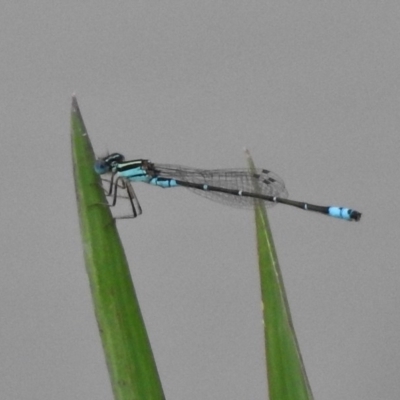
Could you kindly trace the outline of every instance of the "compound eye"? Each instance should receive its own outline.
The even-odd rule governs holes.
[[[110,166],[102,159],[98,159],[100,160],[96,160],[94,167],[96,173],[100,175],[110,172]]]

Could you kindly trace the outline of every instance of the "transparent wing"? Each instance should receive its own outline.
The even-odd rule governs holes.
[[[272,172],[264,169],[257,169],[254,173],[248,169],[231,169],[207,170],[195,169],[181,166],[162,164],[153,164],[155,172],[158,176],[169,179],[178,179],[183,181],[220,187],[225,189],[240,190],[255,193],[254,182],[257,182],[260,189],[260,193],[264,195],[288,198],[288,193],[282,179]],[[253,198],[223,193],[208,191],[192,188],[186,188],[197,194],[217,202],[239,208],[246,208],[253,207],[254,202]],[[266,201],[266,206],[271,207],[276,203]]]

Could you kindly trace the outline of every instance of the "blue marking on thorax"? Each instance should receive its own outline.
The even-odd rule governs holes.
[[[350,213],[351,215],[352,210],[347,208],[339,207],[329,207],[329,214],[330,216],[338,218],[347,220],[351,220]]]
[[[132,168],[121,171],[118,171],[118,175],[127,179],[134,182],[148,182],[151,178],[147,173],[142,167],[135,167],[137,168]]]
[[[174,187],[178,186],[175,180],[166,178],[153,177],[148,183],[150,184],[164,188]]]
[[[166,178],[155,177],[148,174],[146,170],[142,167],[135,167],[137,168],[132,168],[122,171],[118,171],[118,175],[127,179],[133,182],[142,182],[157,186],[164,188],[173,187],[178,186],[175,180]]]

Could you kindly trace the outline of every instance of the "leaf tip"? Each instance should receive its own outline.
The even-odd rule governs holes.
[[[244,147],[243,150],[245,154],[245,156],[249,159],[251,159],[251,155],[250,152],[247,147]]]
[[[79,108],[75,92],[73,92],[72,95],[72,100],[71,111],[74,113],[79,112]]]

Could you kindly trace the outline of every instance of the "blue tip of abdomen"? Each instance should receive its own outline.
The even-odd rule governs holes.
[[[352,220],[359,221],[361,217],[361,213],[358,212],[354,210],[342,207],[329,207],[328,214],[333,217],[347,220],[351,221]]]

